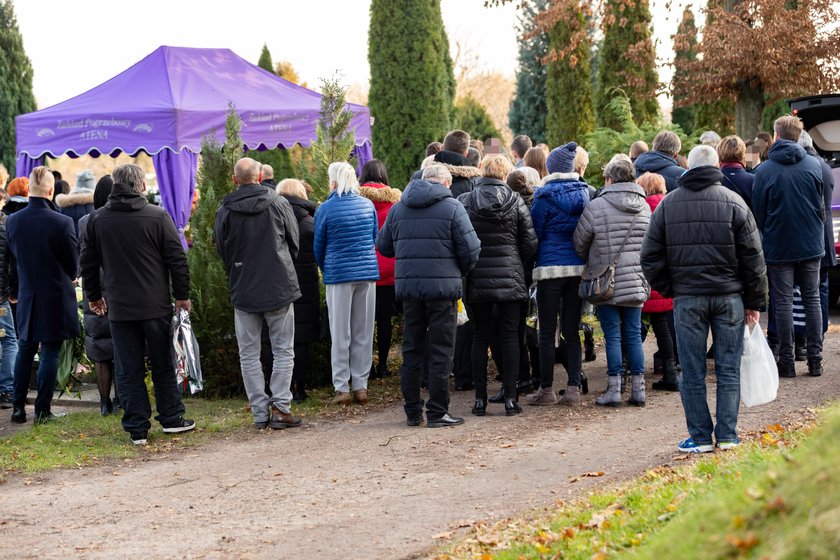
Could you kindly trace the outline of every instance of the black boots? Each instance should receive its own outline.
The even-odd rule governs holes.
[[[15,407],[11,415],[11,422],[21,424],[25,423],[27,419],[25,410],[24,406],[19,408]]]
[[[823,371],[822,362],[821,358],[816,358],[814,359],[808,359],[808,374],[813,377],[817,377],[821,376]]]
[[[504,402],[505,408],[505,412],[507,416],[511,416],[516,415],[522,411],[522,408],[518,404],[515,399],[510,398],[506,398]]]
[[[805,336],[795,336],[794,355],[795,361],[805,361],[808,359],[807,348],[807,340]]]
[[[472,410],[472,414],[476,416],[485,416],[487,403],[486,397],[482,397],[476,396]]]
[[[661,380],[654,382],[652,386],[654,390],[659,390],[675,392],[679,392],[679,387],[678,378],[676,372],[675,364],[673,359],[663,361],[663,376]]]
[[[596,360],[595,346],[594,341],[594,330],[591,325],[584,323],[583,327],[584,337],[584,362],[591,362]]]

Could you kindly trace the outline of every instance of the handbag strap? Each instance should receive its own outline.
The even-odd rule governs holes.
[[[637,211],[634,215],[632,220],[619,249],[611,263],[613,267],[616,266],[621,254],[622,253],[632,231],[638,217],[639,213]]]

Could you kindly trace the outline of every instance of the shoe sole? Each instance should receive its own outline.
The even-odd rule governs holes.
[[[427,427],[430,428],[435,428],[452,427],[464,424],[463,420],[462,422],[454,423],[427,423]]]
[[[643,401],[638,401],[628,400],[627,403],[629,405],[641,408],[646,406],[646,401],[642,402]]]
[[[688,449],[678,448],[678,452],[679,451],[683,453],[691,454],[710,453],[714,451],[714,445],[709,445],[707,446],[699,446],[694,448]]]
[[[406,425],[410,427],[416,427],[421,425],[422,421],[420,420],[406,420]]]
[[[617,402],[601,403],[597,403],[596,401],[596,405],[600,406],[616,408],[620,407],[624,404],[621,402]]]
[[[551,406],[556,405],[559,401],[556,400],[552,402],[541,402],[543,401],[537,402],[528,402],[527,404],[530,406]]]
[[[191,431],[195,429],[196,426],[193,422],[193,424],[186,426],[171,427],[167,428],[167,427],[162,428],[163,432],[168,434],[177,433],[181,433]]]
[[[486,415],[486,410],[472,410],[471,413],[475,416],[480,416],[482,417]]]
[[[519,410],[514,409],[512,410],[505,410],[506,416],[515,416],[521,413],[521,409]]]
[[[277,430],[289,428],[293,428],[301,426],[302,422],[296,423],[269,423],[269,427],[272,429]]]
[[[147,439],[142,439],[140,440],[131,440],[134,445],[137,446],[143,446],[147,445]]]
[[[739,447],[740,443],[718,443],[718,448],[723,451],[733,449]]]
[[[24,424],[28,421],[27,420],[26,418],[21,419],[17,418],[12,418],[11,421],[12,423],[19,424]]]

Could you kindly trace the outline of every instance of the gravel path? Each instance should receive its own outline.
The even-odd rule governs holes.
[[[407,428],[400,405],[348,421],[311,422],[301,429],[248,434],[170,456],[144,455],[141,459],[78,470],[61,470],[30,479],[12,478],[0,488],[0,558],[119,558],[144,556],[162,558],[241,558],[384,559],[425,557],[439,542],[435,537],[479,520],[492,520],[578,494],[596,485],[611,484],[673,459],[676,442],[686,435],[679,395],[649,391],[648,407],[604,410],[594,406],[595,393],[605,385],[603,349],[598,361],[584,365],[592,390],[581,409],[559,407],[527,408],[522,416],[506,418],[501,405],[492,405],[484,419],[469,416],[471,394],[453,393],[452,412],[468,417],[465,426],[443,429]],[[840,366],[834,358],[840,348],[840,335],[830,334],[826,344],[826,374],[821,378],[783,379],[776,403],[740,412],[741,431],[757,430],[840,396]],[[590,471],[605,471],[606,476],[572,482],[573,478]]]

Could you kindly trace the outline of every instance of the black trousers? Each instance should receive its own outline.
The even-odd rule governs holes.
[[[121,404],[124,410],[122,425],[124,430],[132,434],[145,434],[150,428],[151,407],[145,382],[145,356],[147,344],[150,351],[151,370],[158,415],[154,418],[164,427],[175,424],[183,415],[185,410],[177,383],[172,355],[170,329],[171,318],[167,316],[156,319],[137,321],[111,321],[112,338],[122,367],[116,369],[117,387]]]
[[[519,372],[520,332],[519,323],[521,306],[519,302],[472,303],[470,307],[471,319],[475,326],[471,356],[474,383],[477,398],[487,399],[487,379],[488,347],[496,339],[501,349],[502,358],[501,371],[505,397],[515,399],[517,379]]]
[[[449,402],[449,375],[452,369],[452,360],[457,322],[457,306],[455,301],[447,300],[403,300],[404,323],[403,348],[403,363],[400,373],[400,383],[405,403],[404,408],[408,419],[419,419],[422,415],[424,403],[428,422],[438,420],[448,412]],[[428,362],[428,380],[429,400],[425,403],[421,397],[421,378],[426,358]]]
[[[582,301],[578,294],[580,277],[569,277],[538,281],[537,296],[539,327],[540,367],[540,383],[543,388],[552,387],[555,361],[555,335],[557,327],[557,315],[562,314],[561,327],[566,353],[566,365],[569,386],[581,387],[581,348],[579,330],[581,315]]]
[[[294,348],[294,363],[292,379],[292,386],[298,391],[305,389],[310,358],[310,344],[295,343]]]
[[[674,359],[675,355],[674,349],[675,341],[672,335],[669,323],[669,315],[671,315],[671,319],[670,323],[673,324],[673,313],[649,313],[651,326],[657,341],[658,353],[660,360],[670,360]]]

